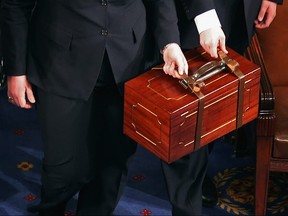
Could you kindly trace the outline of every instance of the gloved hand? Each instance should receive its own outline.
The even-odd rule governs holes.
[[[164,72],[174,77],[175,78],[181,79],[181,76],[184,74],[188,74],[188,64],[186,59],[181,49],[178,44],[174,43],[172,43],[167,45],[166,45],[162,52],[163,56],[163,59],[165,63],[163,67]]]
[[[216,27],[214,28],[210,28],[200,33],[200,43],[204,50],[211,55],[211,57],[217,58],[218,57],[217,48],[219,47],[223,52],[227,54],[228,52],[225,45],[225,40],[226,38],[224,33],[221,27]]]

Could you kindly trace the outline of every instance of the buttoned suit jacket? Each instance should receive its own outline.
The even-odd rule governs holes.
[[[228,30],[229,26],[225,24],[230,18],[231,8],[233,4],[233,1],[240,1],[238,0],[204,0],[175,0],[180,22],[181,43],[184,48],[190,49],[193,47],[199,46],[199,34],[196,27],[194,20],[196,16],[205,12],[215,8],[223,29],[225,34]],[[254,22],[257,17],[261,6],[262,0],[240,0],[243,1],[244,10],[244,14],[243,21],[246,25],[247,37],[242,39],[249,43],[255,31]],[[284,1],[282,0],[270,0],[280,4]]]
[[[113,72],[116,83],[120,84],[142,72],[143,59],[145,55],[146,23],[147,18],[151,18],[153,22],[150,27],[157,36],[156,40],[159,48],[171,42],[180,42],[177,26],[177,17],[173,0],[37,0],[5,0],[3,11],[4,19],[4,37],[5,63],[4,70],[7,75],[27,75],[29,81],[48,92],[73,98],[87,99],[93,90],[100,71],[104,53],[107,52]],[[146,18],[146,10],[150,12]]]

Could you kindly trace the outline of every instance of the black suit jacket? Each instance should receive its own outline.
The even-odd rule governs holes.
[[[96,81],[99,74],[105,50],[106,50],[111,64],[116,83],[122,83],[142,72],[142,64],[145,51],[146,27],[146,8],[148,8],[149,17],[154,20],[152,28],[156,38],[159,49],[169,42],[180,42],[177,26],[177,17],[173,0],[37,0],[5,0],[3,11],[4,19],[4,29],[5,71],[7,75],[20,75],[27,74],[29,81],[33,83],[46,91],[69,97],[87,99],[95,86]]]
[[[239,8],[230,8],[234,6],[234,1],[240,1],[238,0],[175,0],[180,22],[181,42],[183,48],[190,49],[193,47],[199,46],[199,34],[195,25],[194,18],[198,15],[212,9],[215,9],[221,23],[223,29],[225,33],[229,31],[229,27],[228,23],[231,22],[231,13],[233,13],[233,10],[239,10]],[[254,20],[257,18],[259,10],[261,6],[262,0],[239,0],[243,2],[244,10],[244,14],[243,21],[246,25],[247,37],[242,39],[247,41],[247,45],[254,33]],[[279,4],[283,2],[283,0],[270,0]]]
[[[0,62],[2,58],[2,39],[1,35],[2,27],[2,0],[0,0]]]

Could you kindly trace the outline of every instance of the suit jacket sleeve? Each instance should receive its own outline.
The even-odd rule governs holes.
[[[179,0],[184,10],[188,20],[194,20],[194,19],[196,16],[205,12],[212,9],[215,9],[214,0]]]
[[[3,55],[5,64],[4,65],[4,72],[8,75],[24,75],[26,72],[26,66],[27,44],[28,32],[29,26],[29,22],[32,12],[36,0],[5,0],[3,6],[2,10],[3,14]]]
[[[144,1],[147,11],[148,24],[148,28],[151,29],[157,44],[159,50],[169,43],[176,43],[180,44],[180,39],[178,27],[177,22],[178,22],[176,10],[173,0],[147,0],[145,1]]]
[[[278,4],[283,4],[283,0],[268,0],[274,2]]]
[[[203,13],[209,10],[214,9],[216,8],[214,2],[214,0],[176,0],[181,2],[183,8],[188,19],[188,20],[192,20],[193,19],[198,15]],[[283,0],[268,0],[278,4],[282,4],[283,2]]]

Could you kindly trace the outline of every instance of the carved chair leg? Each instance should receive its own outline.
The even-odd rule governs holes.
[[[271,154],[273,139],[272,137],[257,137],[257,140],[256,161],[255,192],[255,215],[259,215],[264,216],[266,215],[266,207],[268,191],[269,177],[269,170]]]

